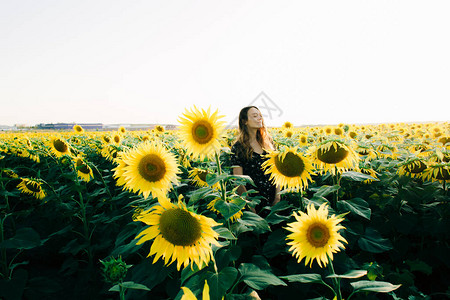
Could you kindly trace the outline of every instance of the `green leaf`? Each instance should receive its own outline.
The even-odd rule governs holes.
[[[340,186],[338,185],[329,186],[327,185],[323,185],[318,188],[313,188],[310,190],[315,191],[315,192],[314,196],[321,197],[325,197],[332,193],[333,193],[340,189]]]
[[[47,239],[41,240],[39,235],[34,229],[29,227],[24,227],[26,228],[21,228],[16,231],[16,235],[13,237],[4,241],[4,242],[0,244],[0,247],[8,249],[31,249],[42,245]]]
[[[277,229],[269,235],[269,236],[263,247],[263,253],[266,257],[271,258],[276,256],[285,250],[286,246],[286,235],[287,237],[285,230],[279,229]]]
[[[201,199],[205,198],[208,194],[212,193],[212,189],[209,187],[203,187],[195,190],[187,195],[189,198],[189,204],[192,204],[196,202]]]
[[[150,291],[150,289],[146,286],[142,284],[136,283],[132,281],[127,281],[120,284],[120,285],[125,288],[130,289],[143,290]]]
[[[409,260],[406,260],[406,263],[409,265],[412,272],[417,271],[419,271],[424,273],[427,275],[431,275],[432,273],[432,267],[423,261],[417,259],[413,261]]]
[[[210,287],[210,293],[211,299],[220,299],[226,294],[227,290],[232,287],[237,277],[238,273],[237,269],[233,267],[227,267],[223,269],[218,273],[212,272],[207,272],[207,277],[208,283]]]
[[[277,285],[288,286],[284,282],[267,270],[262,270],[254,264],[248,263],[242,263],[239,267],[239,271],[241,274],[241,281],[245,282],[250,287],[257,290],[261,290],[265,288],[270,285]]]
[[[349,171],[344,173],[341,176],[341,178],[345,178],[350,180],[360,182],[366,180],[380,181],[377,179],[369,175],[357,172],[351,171]]]
[[[243,208],[244,208],[246,204],[245,200],[244,200],[240,198],[236,198],[233,202],[228,202],[223,200],[219,200],[214,204],[214,208],[218,210],[223,216],[226,219],[228,219],[237,213]]]
[[[324,283],[320,274],[317,274],[313,273],[311,274],[299,274],[284,276],[279,277],[286,280],[287,280],[290,282],[310,283]]]
[[[342,275],[334,274],[327,276],[327,278],[343,278],[350,279],[359,278],[364,276],[368,273],[367,272],[366,270],[352,270]]]
[[[242,217],[236,221],[239,223],[249,227],[253,227],[255,232],[259,233],[263,233],[269,231],[270,231],[270,227],[266,220],[265,220],[258,215],[254,213],[248,211],[244,211]]]
[[[237,239],[232,233],[232,232],[225,227],[218,227],[220,228],[215,229],[217,228],[213,229],[219,234],[219,237],[221,237],[225,239],[231,240],[235,240]]]
[[[361,280],[363,281],[352,282],[350,283],[354,289],[354,292],[360,292],[364,291],[369,292],[378,292],[387,293],[392,291],[395,290],[401,286],[402,285],[394,285],[388,282],[380,281]]]
[[[380,253],[393,249],[392,243],[387,239],[381,237],[381,236],[375,229],[368,227],[367,229],[366,227],[365,235],[358,240],[358,244],[361,249],[372,253]]]
[[[349,211],[354,214],[358,215],[366,219],[370,220],[371,214],[371,210],[369,207],[369,205],[364,199],[360,198],[354,198],[350,200],[342,200],[338,201],[337,206],[337,208],[341,211]]]

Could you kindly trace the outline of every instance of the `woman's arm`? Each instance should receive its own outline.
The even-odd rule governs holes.
[[[280,192],[280,188],[277,186],[276,188],[274,200],[272,204],[272,206],[278,203],[279,202],[280,202],[281,197],[279,193]]]

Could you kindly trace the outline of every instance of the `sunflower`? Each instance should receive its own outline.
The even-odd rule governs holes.
[[[22,180],[17,186],[21,192],[31,195],[37,199],[42,199],[46,196],[45,192],[42,187],[39,179],[31,178],[30,179],[26,178],[22,178]]]
[[[335,139],[329,139],[331,140],[326,140],[312,147],[309,152],[313,158],[313,164],[319,169],[321,173],[329,172],[334,175],[337,173],[342,173],[350,169],[354,169],[358,167],[359,160],[358,156],[351,146],[347,144],[341,140]]]
[[[80,133],[84,132],[84,128],[83,130],[82,126],[78,125],[74,125],[73,128],[74,132],[79,133]]]
[[[114,169],[115,173],[114,178],[122,177],[125,182],[125,187],[142,195],[147,198],[151,192],[153,196],[157,196],[160,191],[166,192],[171,188],[173,183],[178,183],[177,174],[179,173],[177,161],[174,155],[167,150],[162,144],[152,144],[148,142],[144,142],[133,149],[120,156],[124,163],[119,165]]]
[[[178,204],[172,204],[167,197],[160,195],[158,198],[159,205],[154,206],[137,217],[137,221],[141,221],[150,226],[139,233],[136,237],[138,240],[137,244],[141,244],[146,241],[154,239],[148,257],[155,254],[153,262],[154,264],[159,258],[163,258],[165,265],[169,265],[176,260],[178,271],[183,264],[185,268],[190,264],[192,269],[194,264],[200,269],[207,265],[213,257],[211,244],[219,245],[217,241],[219,234],[214,231],[212,227],[220,225],[212,219],[189,211],[183,202],[179,199]]]
[[[289,190],[296,191],[301,190],[308,185],[308,180],[312,181],[310,174],[313,174],[313,168],[310,160],[297,151],[297,147],[292,148],[285,148],[284,151],[274,151],[266,155],[269,159],[264,162],[261,166],[265,171],[265,174],[270,174],[270,179],[281,189],[285,188]]]
[[[299,137],[298,141],[300,146],[306,146],[308,143],[308,139],[307,135],[303,134],[302,133]]]
[[[109,135],[105,134],[103,134],[101,139],[103,143],[108,144],[111,142],[111,137]]]
[[[189,111],[187,109],[183,115],[185,117],[179,117],[180,127],[180,135],[184,146],[187,150],[189,154],[193,154],[194,158],[200,157],[200,159],[206,158],[211,158],[214,154],[219,152],[221,146],[220,141],[224,132],[224,122],[219,120],[224,116],[218,116],[218,111],[216,110],[212,115],[210,112],[210,108],[206,111],[202,109],[201,111],[195,107]]]
[[[422,173],[427,167],[427,165],[422,158],[416,157],[417,158],[412,158],[400,164],[397,173],[404,176],[406,175],[415,178],[415,177],[419,178],[422,177]]]
[[[101,155],[107,159],[107,160],[112,161],[117,158],[118,153],[120,152],[120,148],[112,144],[108,144],[110,145],[106,145],[101,151]]]
[[[14,170],[8,169],[3,169],[0,171],[8,177],[11,178],[17,178],[19,177],[18,174],[13,171]]]
[[[189,171],[189,178],[191,178],[195,185],[199,187],[207,187],[208,185],[206,181],[206,177],[209,172],[210,171],[198,168],[194,168],[193,170]],[[211,187],[218,189],[220,188],[220,184],[218,182]]]
[[[50,149],[53,154],[57,157],[61,157],[63,155],[70,155],[71,153],[70,148],[66,140],[61,137],[52,137],[49,143]]]
[[[164,126],[160,125],[156,125],[154,129],[155,132],[158,133],[164,133],[165,129]]]
[[[79,156],[78,155],[75,159],[74,157],[74,167],[77,172],[78,177],[82,179],[83,181],[88,182],[93,178],[93,172],[89,165],[85,162],[83,158]]]
[[[422,176],[421,176],[423,180],[428,180],[437,181],[450,182],[450,163],[441,163],[433,162],[435,163],[430,163],[430,165],[422,172]]]
[[[290,130],[286,130],[284,133],[284,137],[289,138],[291,138],[293,135],[293,131]]]
[[[113,140],[114,144],[119,145],[120,145],[120,144],[122,140],[121,135],[119,133],[115,133],[112,138],[112,142]]]
[[[304,257],[306,266],[309,262],[311,267],[315,258],[320,267],[325,267],[328,262],[328,256],[331,261],[333,258],[333,254],[345,248],[343,244],[348,242],[337,232],[341,229],[345,229],[342,225],[338,225],[343,219],[333,215],[328,218],[328,209],[325,203],[320,206],[317,211],[312,203],[307,206],[307,213],[299,212],[294,212],[295,222],[288,223],[286,229],[291,232],[287,237],[287,245],[291,246],[289,250],[293,252],[292,255],[297,258],[299,263]]]
[[[288,129],[292,128],[293,126],[293,124],[291,122],[287,121],[282,125],[283,128]]]
[[[119,127],[118,131],[120,131],[118,132],[122,134],[126,133],[126,129],[122,126],[120,127]]]

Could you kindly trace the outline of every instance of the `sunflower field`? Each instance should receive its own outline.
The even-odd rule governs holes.
[[[339,299],[448,299],[450,295],[449,207],[450,159],[450,126],[449,122],[296,127],[288,121],[280,128],[268,128],[277,148],[266,155],[264,170],[281,190],[281,201],[254,213],[252,209],[261,202],[261,196],[252,188],[240,196],[237,192],[239,185],[253,185],[251,178],[244,175],[233,175],[230,150],[238,135],[237,129],[227,128],[219,113],[193,107],[180,116],[177,130],[166,130],[162,125],[147,131],[85,131],[79,124],[71,131],[0,132],[0,299]]]

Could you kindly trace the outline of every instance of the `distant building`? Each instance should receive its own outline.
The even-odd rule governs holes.
[[[79,125],[85,130],[99,130],[103,129],[103,124],[101,123],[60,123],[52,124],[54,123],[47,124],[41,123],[37,125],[36,124],[36,129],[51,130],[72,130],[75,125]]]

